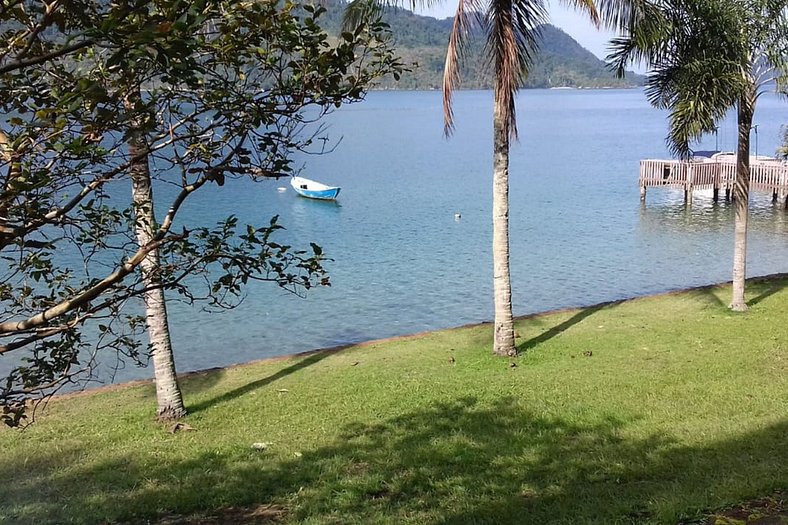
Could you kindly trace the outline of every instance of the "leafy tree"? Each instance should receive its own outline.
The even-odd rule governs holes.
[[[204,299],[207,307],[234,307],[249,280],[269,281],[296,293],[328,283],[320,247],[299,251],[275,241],[279,225],[276,216],[266,225],[240,227],[234,215],[212,226],[177,224],[181,207],[192,194],[245,177],[259,178],[284,176],[292,171],[291,153],[298,150],[320,151],[321,117],[342,104],[360,100],[375,78],[402,69],[392,54],[386,25],[371,17],[334,43],[318,25],[323,9],[293,3],[155,0],[111,3],[66,0],[49,4],[28,0],[13,0],[0,4],[0,108],[6,116],[0,141],[0,258],[0,355],[15,361],[0,389],[1,418],[11,426],[22,423],[28,400],[44,397],[66,384],[89,378],[98,352],[112,349],[140,362],[147,354],[138,341],[146,323],[135,300],[154,291],[166,291],[190,302]],[[129,186],[144,193],[144,164],[148,181],[171,194],[161,219],[154,221],[152,200],[127,206]]]
[[[738,137],[736,178],[734,187],[735,227],[733,274],[733,292],[730,308],[736,311],[746,311],[745,291],[747,227],[749,200],[750,131],[757,101],[768,84],[776,83],[780,87],[785,85],[788,68],[787,50],[788,42],[788,2],[773,0],[639,0],[624,37],[613,40],[611,58],[620,75],[630,61],[645,61],[652,69],[646,80],[648,98],[654,106],[670,110],[668,145],[674,153],[683,158],[690,155],[690,143],[705,133],[710,133],[730,109],[737,108]]]

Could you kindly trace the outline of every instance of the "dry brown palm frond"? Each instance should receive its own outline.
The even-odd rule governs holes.
[[[485,52],[492,60],[494,68],[494,79],[496,103],[503,109],[505,132],[513,138],[517,138],[515,103],[515,94],[528,74],[528,70],[538,49],[539,27],[546,22],[547,15],[543,2],[539,0],[491,0],[487,11],[488,37]]]
[[[449,137],[454,129],[454,119],[452,101],[453,92],[460,85],[460,66],[465,54],[467,42],[472,25],[471,17],[475,17],[477,21],[481,21],[479,0],[459,0],[449,39],[444,69],[443,86],[444,134]]]

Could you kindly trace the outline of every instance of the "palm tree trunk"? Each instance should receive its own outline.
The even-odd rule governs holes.
[[[750,133],[755,107],[755,95],[751,90],[740,98],[738,110],[738,136],[737,169],[733,195],[734,199],[735,219],[732,300],[730,308],[735,311],[746,311],[748,307],[745,300],[745,292],[747,240],[750,176]]]
[[[8,165],[5,178],[0,185],[0,192],[3,196],[0,200],[0,246],[5,246],[12,238],[9,230],[7,224],[8,211],[12,201],[9,190],[11,184],[20,176],[21,165],[17,154],[13,150],[8,136],[0,129],[0,164],[5,163]]]
[[[495,93],[493,130],[494,134],[493,183],[493,275],[495,318],[494,323],[494,341],[493,354],[500,356],[512,356],[516,355],[513,321],[509,255],[509,184],[508,173],[510,137],[507,130],[505,109],[497,88]]]
[[[149,339],[151,345],[157,398],[157,420],[171,420],[178,419],[186,415],[181,392],[178,384],[168,324],[165,299],[163,290],[159,285],[156,270],[160,264],[158,250],[152,250],[140,265],[146,290],[144,298]],[[155,221],[152,190],[148,158],[142,133],[132,125],[128,147],[131,164],[132,195],[135,212],[135,231],[140,247],[148,244],[152,238]],[[127,108],[133,108],[141,98],[139,91],[135,91],[124,101]]]

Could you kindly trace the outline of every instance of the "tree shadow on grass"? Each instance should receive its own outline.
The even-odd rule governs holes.
[[[764,300],[781,291],[788,286],[788,280],[778,280],[771,282],[766,281],[758,284],[760,284],[767,287],[763,291],[754,297],[747,301],[748,306],[755,306]]]
[[[71,443],[63,443],[48,449],[36,451],[35,455],[11,458],[4,454],[0,456],[0,475],[4,481],[2,491],[0,491],[0,524],[33,523],[56,523],[66,521],[59,516],[62,503],[59,499],[59,494],[63,494],[64,490],[58,482],[53,482],[59,470],[66,469],[79,462],[84,453],[83,447]],[[24,521],[12,512],[12,504],[31,508],[31,519]],[[21,432],[18,430],[5,429],[1,432]],[[69,493],[68,497],[75,497],[72,489]]]
[[[188,409],[189,413],[198,413],[219,404],[231,401],[276,381],[317,363],[343,348],[336,348],[318,351],[308,354],[300,360],[293,364],[280,370],[272,375],[247,383],[242,386],[226,392],[218,396],[189,406]]]
[[[718,294],[720,291],[719,286],[713,286],[706,286],[690,289],[686,293],[689,297],[704,303],[710,307],[722,310],[728,310],[728,305],[724,300],[720,298]]]
[[[584,319],[605,308],[621,303],[621,301],[607,302],[579,309],[577,312],[568,319],[550,328],[539,335],[523,342],[517,345],[517,352],[521,353],[533,348],[559,335],[568,329],[584,320]]]
[[[331,523],[506,524],[534,523],[551,524],[676,523],[680,515],[766,493],[788,480],[787,421],[725,439],[709,439],[701,446],[689,446],[663,434],[640,435],[634,421],[612,416],[585,423],[534,414],[513,399],[484,403],[462,397],[374,423],[358,422],[350,425],[330,442],[292,459],[279,460],[270,452],[251,451],[247,443],[239,443],[238,447],[183,456],[178,454],[156,455],[141,450],[98,463],[84,460],[67,474],[55,468],[39,481],[50,489],[44,498],[33,484],[13,493],[16,503],[30,511],[28,523],[109,522],[145,523],[157,513],[187,514],[224,507],[275,503],[287,508],[286,522]],[[22,468],[20,458],[0,458],[0,473],[7,481],[14,468]]]
[[[788,444],[783,436],[788,427],[785,423],[737,439],[698,448],[683,446],[667,435],[654,434],[637,439],[624,437],[631,422],[612,416],[588,425],[554,417],[542,417],[520,407],[515,399],[504,399],[490,406],[469,398],[439,405],[380,424],[351,426],[341,438],[341,445],[329,446],[303,458],[307,464],[319,466],[320,477],[307,482],[301,519],[336,517],[339,521],[362,523],[375,521],[377,513],[387,515],[392,522],[493,524],[626,523],[664,522],[665,515],[677,520],[678,514],[749,494],[771,489],[776,481],[787,479],[788,467],[777,459],[788,455]],[[296,463],[284,470],[298,474]],[[288,483],[305,481],[295,478]]]
[[[748,306],[753,306],[773,295],[788,287],[788,276],[785,274],[775,274],[766,276],[748,279],[746,284],[748,292],[759,291],[759,293],[747,302]],[[729,294],[729,283],[723,290],[720,285],[703,286],[691,289],[686,292],[689,296],[706,302],[712,306],[728,310],[730,305],[724,299],[720,298],[720,293]]]

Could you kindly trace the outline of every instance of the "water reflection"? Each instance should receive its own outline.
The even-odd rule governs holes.
[[[668,231],[677,234],[719,232],[732,231],[734,218],[734,207],[732,202],[721,199],[716,203],[710,196],[695,196],[691,204],[685,204],[681,192],[665,196],[657,202],[640,203],[639,232],[646,235]],[[765,195],[758,195],[751,199],[748,226],[748,231],[752,234],[763,232],[782,234],[788,234],[788,211]]]
[[[291,199],[292,207],[294,214],[299,214],[303,216],[308,215],[321,215],[335,214],[342,208],[342,204],[337,200],[329,200],[311,199],[299,196],[295,198]]]

